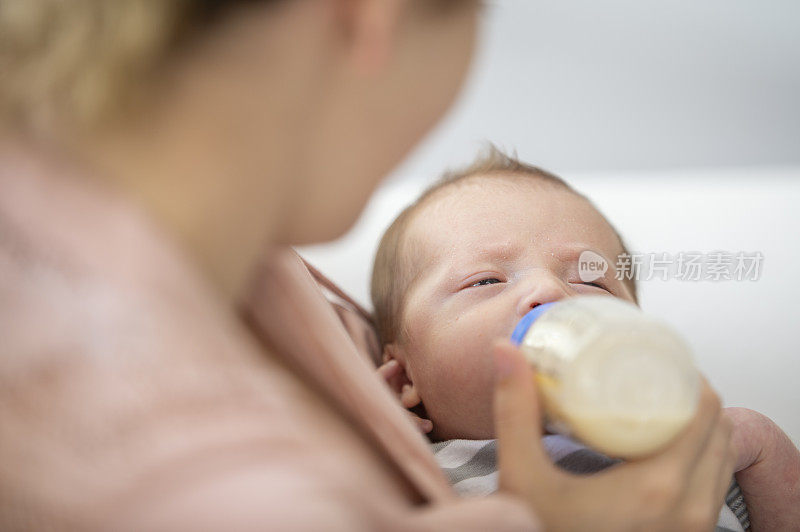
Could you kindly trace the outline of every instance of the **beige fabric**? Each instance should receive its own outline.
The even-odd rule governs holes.
[[[295,254],[275,250],[260,271],[244,314],[247,322],[217,299],[200,274],[146,217],[111,193],[90,182],[0,148],[0,530],[267,530],[407,530],[411,529],[504,530],[535,528],[534,519],[522,505],[502,497],[466,502],[457,501],[418,434],[354,346]],[[272,357],[262,340],[282,356]]]
[[[436,500],[452,498],[452,491],[421,434],[413,426],[398,403],[375,375],[375,367],[361,356],[334,312],[316,286],[314,280],[294,251],[272,251],[269,260],[263,264],[254,287],[250,304],[252,320],[268,344],[286,357],[286,362],[319,386],[364,432],[377,440],[422,494],[425,499]]]
[[[360,354],[377,367],[381,364],[382,350],[371,314],[348,295],[332,281],[304,259],[304,264],[322,292],[323,292],[339,318],[352,341]]]

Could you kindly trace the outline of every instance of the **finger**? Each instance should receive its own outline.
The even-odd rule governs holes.
[[[732,426],[728,418],[720,416],[716,421],[710,437],[696,465],[693,469],[685,494],[685,499],[688,504],[700,505],[700,511],[704,510],[707,514],[710,521],[715,521],[724,500],[733,476],[734,457],[730,447]]]
[[[541,444],[541,418],[537,394],[534,384],[534,372],[516,347],[505,341],[495,345],[493,351],[495,369],[494,421],[497,440],[500,483],[501,488],[514,493],[520,494],[529,492],[531,486],[545,484],[542,474],[549,470],[552,466]]]
[[[396,359],[392,359],[378,367],[377,371],[380,377],[384,379],[384,380],[388,380],[398,375],[401,369],[399,364]]]
[[[717,500],[725,501],[736,471],[737,455],[734,449],[733,438],[733,424],[728,417],[722,422],[728,425],[727,430],[728,436],[723,451],[725,458],[723,459],[718,473],[719,483],[717,487]]]
[[[693,475],[690,481],[690,491],[696,490],[696,494],[700,496],[710,490],[713,499],[720,501],[731,482],[735,464],[735,458],[732,448],[732,424],[729,418],[721,415],[718,420],[706,447],[693,471]],[[709,486],[709,488],[701,487],[695,489],[695,483],[699,486]]]
[[[421,399],[417,391],[416,387],[409,384],[406,384],[402,386],[400,399],[402,404],[405,408],[413,408],[421,403]]]
[[[678,463],[680,470],[688,474],[692,471],[706,447],[721,414],[721,405],[718,397],[708,383],[705,378],[701,378],[701,387],[696,414],[682,434],[661,454],[660,458],[669,461]]]
[[[428,419],[424,419],[412,413],[409,413],[412,419],[423,434],[426,434],[432,431],[433,427],[432,421]]]

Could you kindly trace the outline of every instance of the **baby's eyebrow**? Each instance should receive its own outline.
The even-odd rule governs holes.
[[[611,263],[607,254],[596,246],[592,246],[581,243],[571,243],[560,248],[555,252],[555,256],[560,262],[570,263],[572,262],[577,263],[582,253],[588,251],[599,255],[608,262]]]
[[[483,246],[475,253],[476,258],[495,260],[506,262],[516,260],[524,251],[525,247],[517,243],[507,242],[498,242]]]

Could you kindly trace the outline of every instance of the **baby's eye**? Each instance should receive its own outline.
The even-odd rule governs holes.
[[[501,283],[500,279],[494,278],[486,278],[488,279],[483,279],[476,282],[470,285],[470,287],[484,286],[487,285]]]
[[[610,292],[610,291],[607,287],[600,283],[596,282],[588,282],[584,283],[580,283],[586,286],[590,286],[598,288],[605,291]]]

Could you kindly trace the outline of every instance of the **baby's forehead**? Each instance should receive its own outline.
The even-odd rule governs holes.
[[[553,185],[543,186],[540,179],[524,177],[520,178],[513,174],[495,174],[470,176],[442,186],[425,195],[417,205],[409,224],[408,232],[417,236],[428,234],[431,229],[436,229],[454,224],[473,214],[473,210],[485,204],[486,196],[491,196],[491,203],[498,208],[525,189],[534,189],[543,194],[556,190]]]
[[[439,205],[448,205],[462,197],[482,192],[506,191],[510,192],[535,191],[544,194],[555,191],[570,191],[564,183],[556,183],[543,177],[527,174],[523,174],[506,171],[496,171],[491,173],[469,175],[450,182],[446,182],[442,185],[435,188],[424,196],[421,207],[429,207]]]
[[[443,186],[423,198],[412,215],[405,232],[402,253],[408,266],[425,267],[437,262],[445,256],[455,253],[465,243],[479,241],[493,244],[511,234],[518,235],[523,231],[531,232],[531,245],[544,245],[550,236],[564,236],[569,233],[588,235],[614,254],[621,252],[622,245],[616,232],[601,213],[584,197],[565,185],[534,176],[507,173],[471,176]],[[532,210],[540,210],[540,220],[527,215]],[[538,239],[532,236],[539,230]]]
[[[449,216],[471,204],[479,203],[487,197],[491,197],[492,204],[507,202],[522,195],[534,193],[539,197],[547,197],[569,195],[576,198],[585,199],[562,182],[556,182],[540,176],[503,171],[471,175],[443,185],[426,194],[419,203],[415,218],[425,215],[434,215],[442,211],[447,211]]]
[[[566,211],[575,199],[595,210],[585,199],[564,185],[549,182],[537,177],[507,173],[495,173],[486,175],[474,175],[440,187],[423,197],[412,214],[406,232],[410,241],[437,234],[445,237],[462,236],[456,229],[469,227],[473,229],[487,225],[495,225],[499,216],[520,209],[518,205],[522,198],[534,194],[538,200],[561,205]]]

